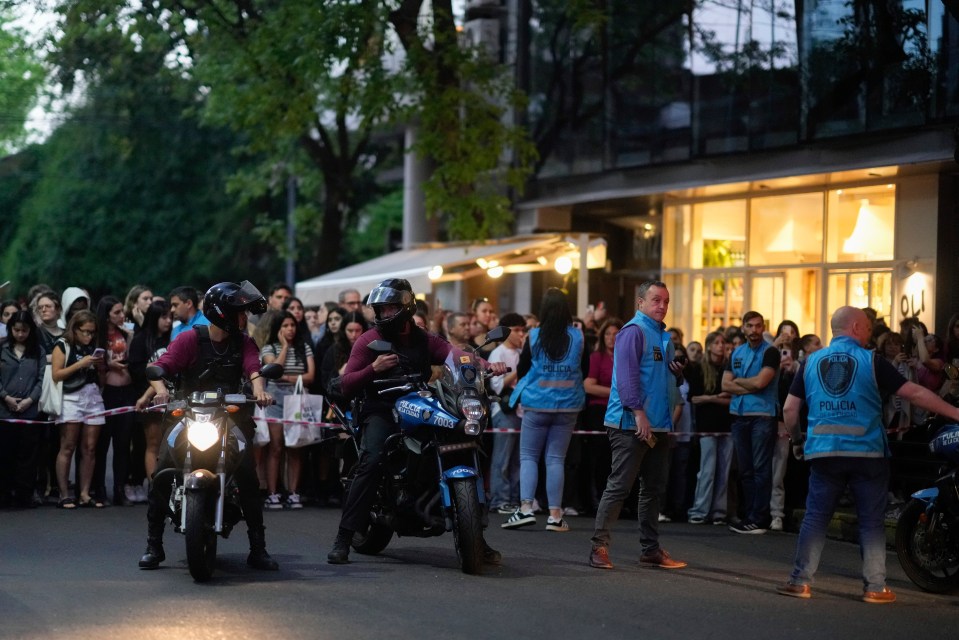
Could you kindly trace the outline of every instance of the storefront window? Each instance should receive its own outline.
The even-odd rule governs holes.
[[[691,237],[691,267],[696,268],[739,267],[745,266],[746,232],[746,200],[732,200],[698,204],[693,207],[693,231]]]
[[[807,268],[805,269],[788,269],[776,272],[762,272],[754,274],[750,281],[750,309],[758,311],[763,314],[770,332],[775,333],[777,327],[784,320],[790,320],[796,323],[803,333],[815,332],[818,319],[818,312],[819,270]]]
[[[877,270],[875,271],[843,272],[831,272],[828,277],[827,296],[827,308],[833,311],[844,305],[862,308],[869,307],[875,309],[879,317],[889,318],[892,304],[892,270]]]
[[[691,222],[692,218],[692,207],[688,205],[664,207],[663,241],[663,250],[662,263],[664,268],[687,268],[691,266],[690,260],[691,252],[690,248],[693,231]]]
[[[763,265],[805,263],[817,263],[822,261],[823,227],[823,198],[821,192],[795,195],[760,198],[751,200],[750,225],[749,262],[750,266]]]
[[[698,278],[699,286],[694,288],[694,293],[698,294],[700,314],[694,323],[694,329],[698,329],[699,334],[696,339],[703,339],[707,333],[715,329],[732,325],[738,325],[745,310],[743,309],[745,279],[742,273],[725,273],[721,274],[708,275]]]
[[[892,260],[894,255],[895,203],[895,185],[889,184],[861,188],[833,190],[828,193],[827,245],[827,262],[854,262]]]

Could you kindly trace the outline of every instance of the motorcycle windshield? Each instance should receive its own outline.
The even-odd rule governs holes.
[[[465,390],[474,390],[477,395],[483,395],[484,391],[483,378],[476,357],[470,353],[452,347],[444,363],[444,372],[438,381],[446,394],[455,401]]]

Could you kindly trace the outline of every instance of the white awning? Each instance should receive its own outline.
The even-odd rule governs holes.
[[[365,295],[382,280],[393,277],[409,280],[415,292],[429,294],[433,289],[433,283],[460,280],[488,274],[490,269],[502,267],[501,273],[514,273],[550,269],[557,256],[570,254],[576,248],[575,241],[556,234],[540,234],[479,243],[433,243],[395,252],[314,278],[296,283],[296,295],[307,305],[319,305],[326,301],[336,301],[339,291],[352,288]],[[605,264],[605,241],[598,240],[602,245],[602,264]],[[594,266],[590,248],[590,267]]]

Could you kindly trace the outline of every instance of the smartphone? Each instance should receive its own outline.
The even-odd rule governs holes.
[[[105,354],[105,350],[102,348],[96,348],[92,354],[92,357],[97,358],[103,358]]]

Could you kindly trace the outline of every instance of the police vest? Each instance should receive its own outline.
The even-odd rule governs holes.
[[[661,431],[671,431],[673,427],[669,385],[675,386],[675,376],[668,370],[668,364],[673,360],[675,349],[669,333],[664,330],[664,325],[638,311],[635,315],[622,329],[616,339],[632,339],[632,332],[639,331],[641,335],[642,347],[639,362],[633,366],[638,366],[641,389],[644,396],[642,408],[652,428]],[[618,387],[617,374],[617,367],[618,352],[614,350],[614,366],[609,400],[604,422],[605,426],[627,430],[635,430],[636,424],[633,408],[623,406]]]
[[[730,413],[739,416],[776,416],[778,404],[778,383],[779,371],[765,388],[757,392],[741,395],[733,395],[730,404]],[[763,341],[755,350],[747,342],[734,350],[731,356],[731,369],[735,378],[748,378],[758,375],[762,368],[763,357],[767,349],[775,348]]]
[[[839,336],[833,339],[829,347],[813,353],[807,358],[804,374],[806,401],[809,411],[805,458],[812,459],[823,457],[860,457],[875,458],[890,457],[890,453],[882,420],[882,402],[875,376],[874,354],[861,346],[851,337]]]
[[[210,391],[221,389],[226,393],[234,393],[240,390],[243,374],[243,346],[241,334],[231,334],[226,342],[225,352],[221,353],[215,349],[209,334],[209,326],[202,325],[193,327],[198,337],[197,356],[191,366],[182,373],[179,388],[185,395],[197,391]]]
[[[537,347],[540,331],[539,327],[532,329],[528,338],[532,360],[531,368],[515,387],[510,399],[510,406],[515,406],[518,398],[524,409],[546,412],[578,412],[583,408],[585,401],[581,363],[584,345],[584,337],[581,331],[570,326],[566,331],[568,338],[568,348],[560,360],[552,360],[543,349]]]

